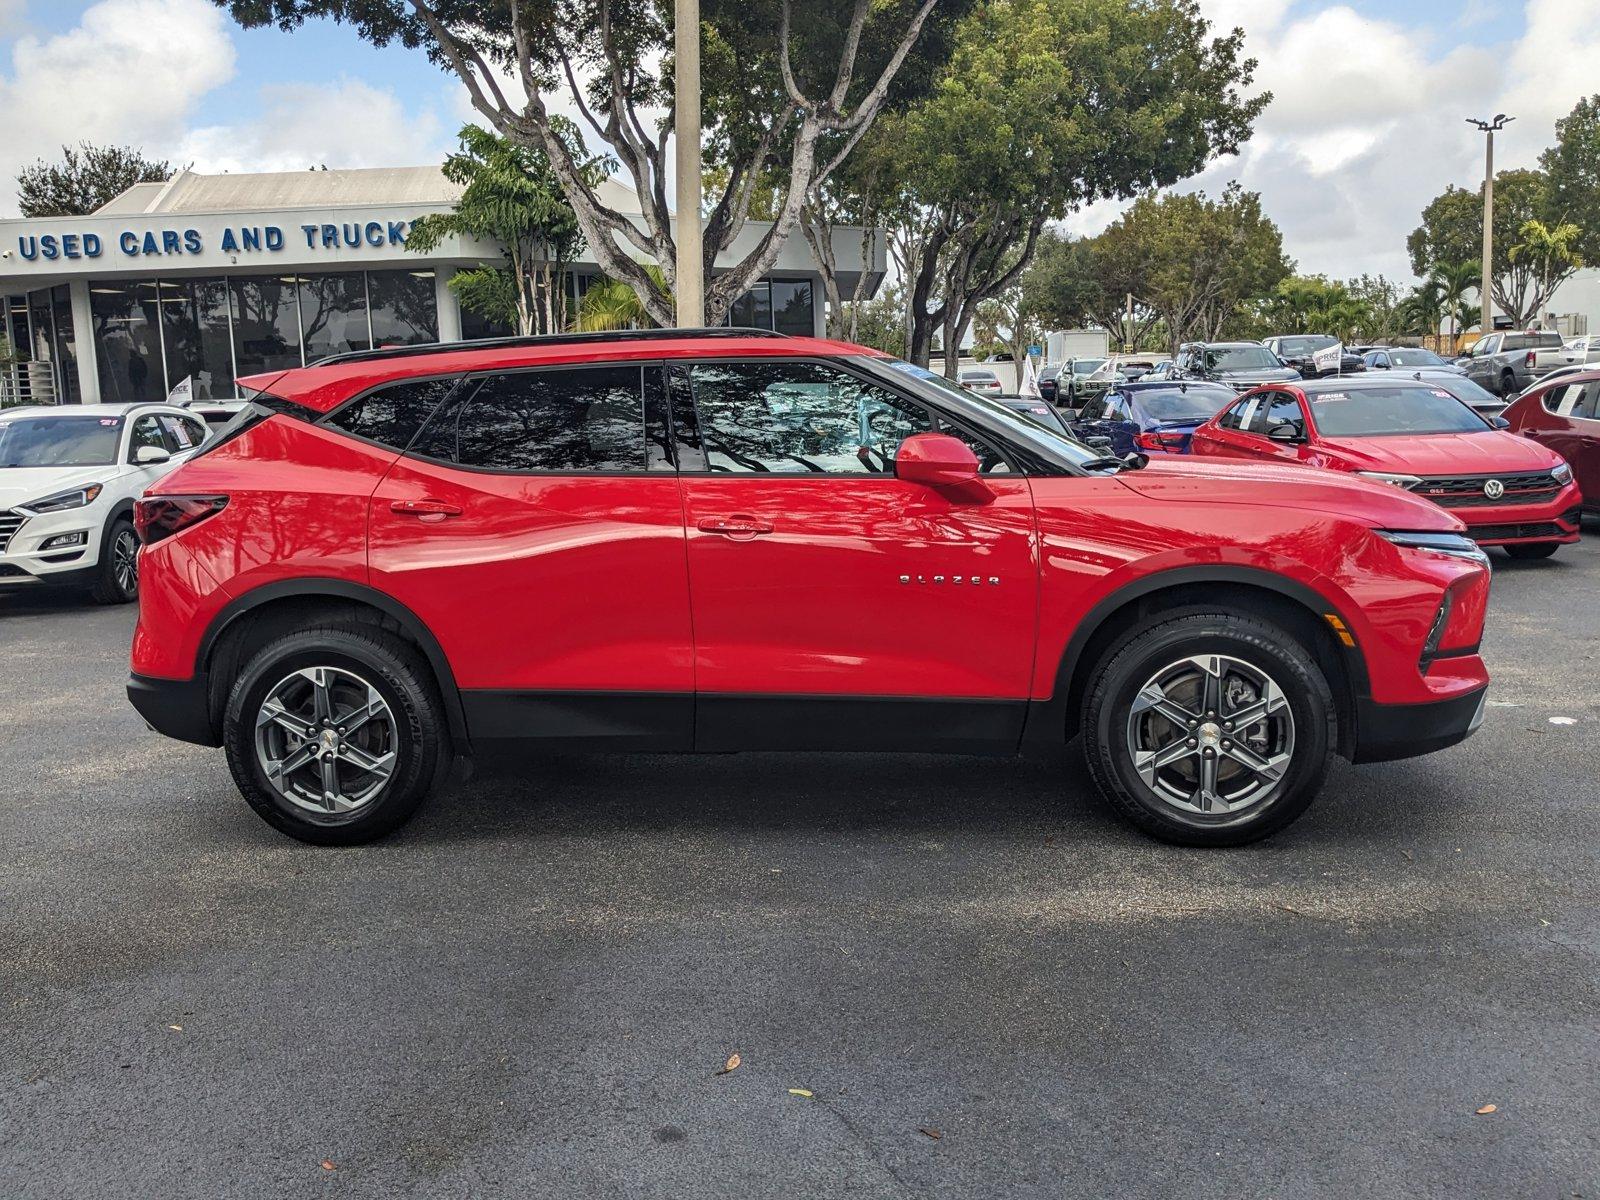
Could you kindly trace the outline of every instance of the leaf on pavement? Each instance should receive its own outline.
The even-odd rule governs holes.
[[[788,1088],[789,1094],[804,1098],[812,1098],[813,1094],[810,1090],[799,1088]]]
[[[942,1132],[937,1129],[921,1127],[918,1132],[935,1141],[942,1139]]]
[[[742,1061],[741,1057],[737,1052],[729,1056],[722,1068],[714,1073],[720,1075],[726,1074],[736,1070],[740,1066]]]
[[[1484,1104],[1475,1110],[1477,1115],[1486,1115],[1491,1114],[1497,1111],[1497,1105],[1492,1104]]]
[[[336,1165],[330,1160],[325,1159],[320,1162],[320,1167],[326,1171],[332,1171],[336,1169]]]

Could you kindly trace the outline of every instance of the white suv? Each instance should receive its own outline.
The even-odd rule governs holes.
[[[198,415],[168,404],[40,406],[0,410],[0,589],[11,590],[48,584],[89,587],[99,603],[130,603],[138,594],[138,543],[133,524],[133,502],[150,484],[186,460],[208,439],[207,425]]]

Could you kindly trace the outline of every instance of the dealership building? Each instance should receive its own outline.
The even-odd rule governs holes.
[[[307,364],[339,352],[509,333],[460,308],[448,283],[457,270],[504,261],[500,246],[451,236],[427,254],[408,251],[405,238],[414,219],[450,209],[462,191],[434,167],[216,175],[180,172],[168,181],[135,185],[90,216],[0,220],[0,311],[14,364],[0,371],[0,404],[159,400],[187,378],[197,399],[233,399],[238,377]],[[730,322],[808,336],[824,332],[823,290],[811,249],[798,233],[787,240],[771,273],[735,305]],[[885,271],[881,238],[871,261],[863,259],[861,230],[841,227],[834,232],[834,257],[846,295],[864,271],[873,291]],[[581,253],[568,279],[574,304],[600,272],[594,262]],[[640,206],[631,190],[607,180],[601,199],[619,211],[637,215]],[[732,247],[730,263],[752,250],[767,226],[750,221]]]

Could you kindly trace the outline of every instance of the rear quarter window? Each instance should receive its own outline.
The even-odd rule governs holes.
[[[327,423],[348,433],[398,451],[405,451],[428,418],[450,396],[460,377],[448,377],[411,380],[389,384],[345,404],[327,418]]]

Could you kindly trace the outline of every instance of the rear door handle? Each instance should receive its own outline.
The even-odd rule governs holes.
[[[429,523],[441,522],[447,517],[462,515],[462,510],[460,506],[437,500],[424,498],[412,500],[398,500],[391,503],[390,511],[399,515],[412,516]]]
[[[745,514],[735,514],[725,518],[706,518],[698,522],[698,529],[703,532],[719,534],[734,540],[750,540],[756,536],[773,532],[772,525]]]

